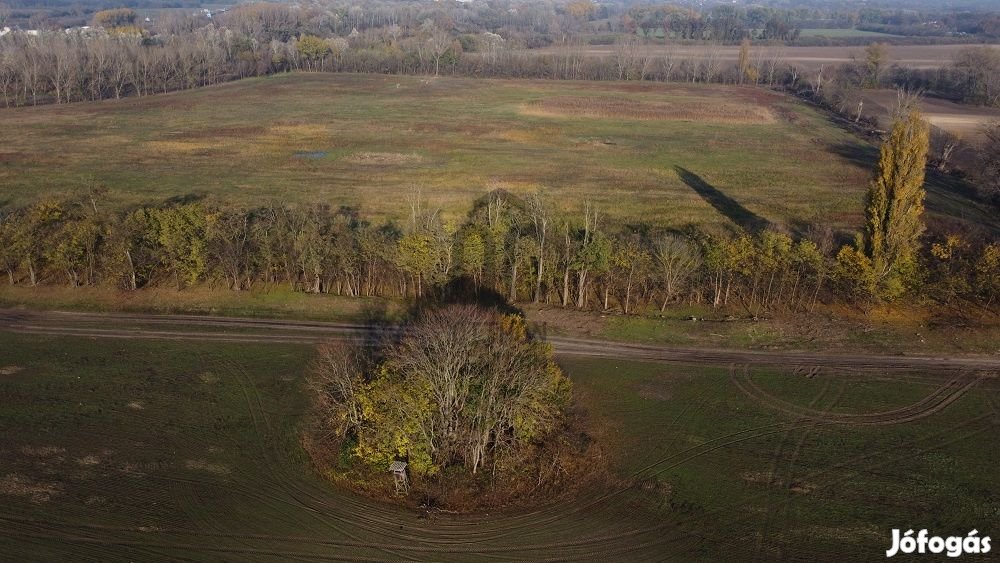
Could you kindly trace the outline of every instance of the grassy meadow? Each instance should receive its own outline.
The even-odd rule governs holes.
[[[487,80],[367,75],[296,74],[241,81],[209,88],[136,99],[0,110],[0,127],[6,139],[0,148],[0,203],[15,207],[49,194],[71,195],[96,184],[110,188],[109,200],[119,205],[192,197],[251,205],[273,202],[315,202],[356,206],[377,217],[404,218],[414,191],[456,220],[465,214],[472,201],[496,186],[519,194],[544,187],[565,210],[580,210],[587,199],[599,205],[603,215],[619,221],[677,227],[686,224],[729,225],[751,215],[794,229],[819,221],[837,228],[856,228],[862,218],[862,196],[876,150],[830,123],[821,114],[785,96],[759,89],[720,86]],[[943,188],[930,196],[930,212],[971,221],[990,222],[982,210],[963,198],[945,195]]]
[[[11,559],[184,560],[392,559],[457,560],[496,558],[505,560],[592,559],[644,561],[746,559],[835,560],[877,558],[887,546],[889,528],[918,523],[945,533],[967,533],[970,526],[986,531],[1000,513],[995,484],[1000,475],[991,449],[982,446],[996,430],[997,379],[979,380],[942,409],[924,399],[949,397],[974,381],[971,373],[951,386],[953,374],[817,371],[806,366],[756,367],[751,370],[569,358],[559,360],[573,380],[578,404],[590,415],[594,437],[606,446],[620,480],[566,503],[520,512],[467,516],[438,513],[418,514],[337,490],[314,473],[298,442],[307,400],[302,376],[312,350],[304,346],[96,339],[0,333],[0,552]],[[864,414],[879,424],[832,424],[828,420]]]

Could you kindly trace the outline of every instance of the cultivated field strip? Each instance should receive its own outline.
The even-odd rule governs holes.
[[[346,339],[360,341],[397,331],[389,326],[326,322],[183,315],[157,315],[110,313],[47,312],[0,309],[0,330],[22,333],[94,337],[262,343],[312,344],[329,339]],[[810,366],[813,371],[825,366],[845,370],[930,370],[938,372],[960,370],[1000,370],[1000,358],[988,356],[937,357],[912,355],[899,356],[822,354],[809,352],[730,350],[700,348],[663,347],[567,337],[547,337],[558,355],[600,357],[647,361],[718,365],[741,364],[784,366]],[[150,328],[153,326],[170,326],[173,330]]]

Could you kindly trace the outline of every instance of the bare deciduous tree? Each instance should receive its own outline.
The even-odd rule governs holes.
[[[671,235],[664,235],[656,241],[656,245],[654,251],[662,282],[664,297],[660,310],[665,310],[668,303],[676,297],[678,293],[699,269],[702,262],[700,253],[696,247],[687,241],[677,236]]]

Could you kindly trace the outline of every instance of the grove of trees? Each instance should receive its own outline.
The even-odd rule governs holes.
[[[515,471],[532,445],[543,441],[557,426],[570,399],[570,382],[553,360],[551,346],[532,338],[522,317],[472,305],[455,305],[427,310],[376,349],[362,350],[356,345],[337,342],[321,345],[313,370],[318,411],[323,428],[348,444],[349,454],[381,473],[395,459],[405,459],[414,475],[434,475],[451,466],[461,466],[466,473],[475,474],[488,468],[493,473]]]
[[[457,281],[497,292],[513,302],[540,302],[580,309],[617,310],[628,314],[696,302],[754,315],[783,310],[810,310],[819,300],[864,303],[916,295],[948,302],[960,300],[995,309],[1000,291],[1000,243],[956,233],[924,234],[916,243],[912,229],[905,236],[905,252],[886,243],[874,225],[858,248],[866,262],[860,265],[857,253],[838,253],[833,233],[816,227],[797,237],[779,229],[721,232],[690,228],[664,231],[642,226],[610,225],[593,208],[564,212],[543,192],[520,197],[496,188],[476,201],[464,222],[445,221],[438,211],[415,202],[407,222],[372,222],[354,208],[334,209],[324,205],[274,205],[254,208],[204,203],[167,203],[112,212],[97,196],[42,200],[26,208],[9,210],[0,215],[0,263],[10,285],[106,286],[134,292],[153,286],[184,288],[197,283],[237,291],[283,285],[295,291],[365,297],[415,298]],[[884,292],[877,283],[858,283],[872,274],[872,260],[893,264],[913,250],[916,262],[907,267],[906,291]],[[890,196],[895,206],[904,193],[895,187]],[[893,211],[885,216],[890,223],[903,221]],[[944,253],[932,250],[943,244],[951,250]],[[881,247],[892,254],[880,257]]]

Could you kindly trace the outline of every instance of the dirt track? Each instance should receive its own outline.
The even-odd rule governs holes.
[[[362,340],[374,332],[395,330],[391,328],[327,322],[182,315],[159,315],[107,313],[46,312],[0,309],[0,330],[30,334],[75,336],[100,338],[151,339],[262,343],[313,344],[329,338]],[[748,363],[791,367],[800,366],[834,366],[842,368],[869,368],[903,370],[1000,370],[1000,356],[963,356],[953,357],[908,355],[892,356],[857,354],[841,355],[806,352],[731,350],[700,348],[663,347],[595,340],[552,336],[545,339],[555,347],[556,354],[692,364],[728,365]]]

